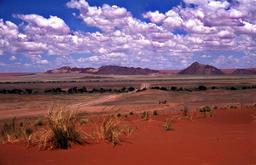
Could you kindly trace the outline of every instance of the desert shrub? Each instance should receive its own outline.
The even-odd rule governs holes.
[[[33,92],[33,90],[31,89],[25,89],[26,93],[28,94],[32,94]]]
[[[212,86],[211,89],[214,90],[218,88],[216,86]]]
[[[134,113],[133,112],[129,112],[129,115],[133,115]]]
[[[7,93],[10,94],[19,94],[20,95],[25,93],[23,90],[19,89],[10,89],[12,90],[7,90]]]
[[[163,128],[166,132],[167,131],[173,130],[172,126],[172,122],[171,119],[167,119],[164,121]]]
[[[121,114],[119,113],[115,116],[120,117],[121,117]]]
[[[188,92],[192,92],[193,90],[188,88],[184,88],[184,90]]]
[[[87,92],[87,88],[85,87],[81,87],[83,88],[79,88],[77,91],[80,93],[86,93]]]
[[[65,93],[65,91],[60,88],[51,88],[53,89],[48,89],[43,92],[45,93],[58,94]]]
[[[153,89],[160,90],[160,87],[159,86],[155,86],[150,88]]]
[[[180,87],[180,89],[179,87],[177,91],[183,91],[183,87]]]
[[[231,90],[237,90],[237,87],[231,86],[233,87],[228,88]]]
[[[123,129],[121,125],[120,124],[120,120],[112,116],[105,118],[102,123],[100,123],[99,127],[97,129],[97,134],[99,139],[105,140],[115,145],[119,144],[121,142],[120,137],[122,135],[123,131]]]
[[[211,112],[213,110],[208,106],[203,106],[199,109],[199,113],[200,112],[204,114],[204,117],[207,117],[207,114]]]
[[[160,90],[168,91],[166,90],[168,90],[167,87],[161,87]]]
[[[133,87],[129,87],[128,90],[130,92],[135,90],[135,88]]]
[[[171,88],[172,91],[176,91],[177,89],[177,87],[173,86]]]
[[[207,90],[207,87],[202,85],[201,85],[196,88],[200,91],[204,91]]]
[[[157,116],[158,114],[158,113],[155,109],[152,114],[154,115],[152,116]]]
[[[123,87],[119,90],[122,92],[127,92],[127,88],[125,87]]]
[[[243,90],[251,88],[247,86],[246,86],[242,86],[241,90],[242,89]]]
[[[146,112],[144,111],[141,115],[141,119],[144,120],[148,120],[149,116],[148,112]]]
[[[78,93],[78,88],[77,87],[73,87],[69,89],[68,88],[68,93],[71,94]]]
[[[216,109],[214,110],[218,109],[218,106],[214,106],[213,109]]]
[[[49,112],[47,116],[47,120],[48,128],[42,137],[40,141],[40,146],[44,148],[53,148],[66,149],[70,147],[71,143],[76,143],[81,144],[83,141],[80,133],[76,125],[78,122],[78,118],[77,114],[73,111],[66,110],[65,107],[59,106],[54,106]]]

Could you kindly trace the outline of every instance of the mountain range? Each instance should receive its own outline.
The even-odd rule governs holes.
[[[256,75],[256,69],[252,68],[253,69],[219,69],[213,66],[209,65],[202,64],[198,62],[195,62],[191,64],[191,65],[184,69],[179,71],[180,70],[155,70],[146,68],[134,67],[128,67],[111,65],[103,66],[99,68],[91,68],[93,67],[83,68],[65,66],[55,69],[49,70],[46,72],[47,74],[72,73],[85,73],[89,74],[106,75],[141,75],[162,74],[170,74],[191,75],[226,75],[224,74],[233,75]]]
[[[109,65],[107,66],[103,66],[99,68],[78,68],[76,67],[72,68],[68,66],[66,66],[59,68],[51,70],[49,70],[45,73],[51,74],[58,73],[85,73],[91,74],[110,75],[146,75],[158,73],[160,72],[157,70],[152,70],[152,69],[136,67],[137,68],[131,67],[127,67],[119,66]]]

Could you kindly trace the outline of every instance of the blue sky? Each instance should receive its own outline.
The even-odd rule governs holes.
[[[81,67],[98,67],[105,65],[137,66],[158,69],[181,69],[195,61],[214,65],[221,68],[241,67],[255,67],[256,53],[256,16],[256,2],[244,0],[229,1],[221,0],[160,0],[87,0],[8,0],[0,0],[0,72],[35,71],[43,71],[65,65]]]

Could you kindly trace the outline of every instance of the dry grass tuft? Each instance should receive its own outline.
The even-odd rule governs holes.
[[[32,135],[33,133],[33,129],[26,124],[20,123],[19,126],[16,122],[16,118],[14,117],[9,121],[5,122],[1,130],[1,140],[4,144],[4,142],[13,143],[20,141],[25,141],[26,144],[31,144]]]
[[[40,147],[44,148],[45,149],[49,148],[54,149],[66,149],[70,147],[71,143],[75,143],[79,144],[83,143],[83,139],[80,132],[77,127],[77,123],[79,123],[79,119],[76,112],[72,111],[66,110],[66,108],[62,106],[54,106],[49,112],[46,118],[47,118],[47,124],[48,128],[44,131],[43,132],[43,136],[40,138],[39,143]]]
[[[145,111],[141,114],[141,119],[146,121],[147,120],[149,119],[149,113]]]
[[[187,117],[189,115],[188,110],[189,109],[185,106],[180,110],[181,112],[183,117]]]
[[[112,117],[105,118],[101,124],[99,126],[97,130],[97,134],[100,140],[101,139],[106,140],[114,145],[116,145],[120,143],[120,137],[122,133],[122,128],[120,126],[120,119],[119,121],[116,117],[110,116]]]
[[[166,119],[164,122],[163,127],[165,131],[169,131],[173,130],[172,125],[173,121],[170,119]]]
[[[121,120],[114,116],[110,116],[106,118],[100,123],[100,124],[97,129],[96,132],[97,137],[101,140],[105,140],[114,145],[120,144],[121,142],[121,137],[122,135],[129,136],[133,133],[134,129],[132,127],[126,126],[121,125]]]

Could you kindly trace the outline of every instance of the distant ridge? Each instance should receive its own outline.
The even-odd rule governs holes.
[[[256,75],[256,70],[252,69],[237,69],[233,71],[232,74],[235,75]]]
[[[178,74],[191,75],[220,75],[224,74],[221,70],[215,67],[214,66],[201,64],[197,62],[195,62],[190,65],[190,66],[185,69],[180,71],[179,73],[178,71]]]
[[[137,68],[131,67],[115,66],[113,65],[109,65],[107,66],[103,66],[97,69],[93,68],[79,68],[75,67],[73,68],[68,66],[64,66],[56,69],[50,70],[49,69],[46,73],[50,74],[59,73],[84,73],[93,74],[112,75],[146,75],[150,74],[159,73],[159,71],[146,68],[142,68],[138,67]]]

